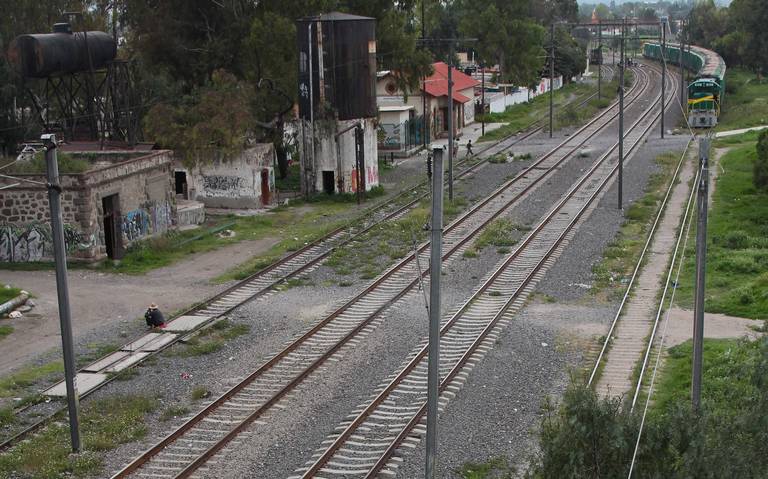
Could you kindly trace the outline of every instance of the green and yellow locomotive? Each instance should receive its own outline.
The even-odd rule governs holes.
[[[682,63],[684,67],[694,72],[697,76],[688,86],[688,123],[690,127],[710,128],[715,126],[721,110],[725,93],[725,78],[726,66],[724,61],[717,53],[700,47],[693,46],[682,52]],[[666,61],[672,64],[679,65],[681,60],[680,46],[676,44],[667,44],[665,53]],[[661,61],[661,45],[657,43],[646,43],[642,54],[647,58]]]

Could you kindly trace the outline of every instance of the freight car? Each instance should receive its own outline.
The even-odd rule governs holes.
[[[602,47],[597,47],[599,48],[592,49],[590,53],[590,64],[597,65],[602,65],[603,63],[603,56]]]
[[[679,65],[682,59],[682,65],[696,74],[695,78],[688,86],[688,123],[690,127],[709,128],[716,126],[725,95],[725,81],[726,65],[722,58],[715,52],[699,47],[693,46],[681,53],[679,44],[667,44],[665,54],[666,61],[672,64]],[[657,43],[645,43],[643,52],[644,57],[661,61],[661,46]]]

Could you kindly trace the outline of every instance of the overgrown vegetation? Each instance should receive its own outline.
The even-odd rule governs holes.
[[[202,386],[196,386],[191,390],[190,396],[192,400],[198,400],[203,399],[208,397],[212,394],[206,387]]]
[[[21,292],[21,288],[9,287],[0,287],[0,305],[18,296]]]
[[[612,296],[623,295],[626,284],[635,266],[647,238],[648,231],[657,212],[659,203],[663,198],[669,183],[669,179],[680,157],[680,153],[666,153],[658,156],[655,161],[660,170],[649,177],[644,196],[633,203],[625,212],[625,220],[616,236],[605,249],[601,261],[595,264],[592,269],[594,281],[590,292],[594,294],[605,292]]]
[[[464,252],[464,257],[475,257],[483,249],[488,246],[495,246],[499,247],[499,252],[508,251],[503,249],[517,244],[521,232],[529,230],[530,228],[519,226],[515,224],[510,220],[505,218],[500,218],[491,222],[476,238],[471,247]]]
[[[753,169],[753,185],[759,190],[768,191],[768,130],[763,130],[759,135],[755,153],[757,153]]]
[[[726,73],[726,92],[724,102],[724,107],[718,120],[717,130],[727,130],[744,128],[768,124],[768,80],[759,77],[745,69],[730,64]]]
[[[56,377],[63,373],[63,363],[59,361],[55,361],[35,366],[28,366],[12,374],[0,378],[0,398],[17,397],[23,394],[26,388],[35,384],[40,381]]]
[[[403,258],[413,251],[414,243],[419,244],[426,240],[428,232],[424,228],[429,219],[429,202],[425,200],[410,211],[403,217],[393,222],[377,225],[359,239],[334,251],[325,264],[333,269],[336,274],[344,276],[354,275],[360,279],[373,279],[394,261]],[[446,201],[444,209],[444,224],[447,224],[462,211],[467,204],[466,199],[456,196],[453,202]]]
[[[633,477],[640,478],[720,478],[729,477],[758,478],[768,476],[768,459],[764,452],[768,433],[768,350],[768,337],[756,341],[740,340],[706,340],[701,413],[693,414],[689,404],[691,342],[670,349],[670,357],[658,386],[659,393],[645,425]],[[540,452],[533,461],[527,478],[574,477],[627,477],[630,461],[639,429],[639,408],[634,414],[617,399],[599,398],[594,391],[583,385],[570,386],[559,406],[547,401],[539,439]]]
[[[2,338],[11,334],[14,330],[13,326],[7,325],[0,325],[0,338]]]
[[[753,181],[754,162],[757,156],[754,141],[746,141],[725,154],[720,161],[721,168],[709,214],[705,311],[751,318],[768,318],[768,208],[768,192],[756,190]],[[692,307],[695,271],[695,251],[693,242],[689,241],[677,296],[678,304],[688,308]]]
[[[141,439],[147,432],[144,416],[155,409],[156,403],[154,399],[143,396],[117,396],[110,398],[90,401],[83,406],[81,416],[81,430],[84,452],[76,455],[71,454],[68,426],[63,422],[55,422],[36,435],[0,455],[0,477],[24,477],[38,479],[66,477],[85,477],[98,473],[102,464],[102,454],[122,444]]]
[[[183,417],[189,413],[189,408],[185,406],[169,406],[163,411],[159,417],[159,421],[165,422],[182,417]]]
[[[219,351],[224,345],[228,341],[246,334],[250,331],[250,326],[245,324],[235,324],[228,320],[222,320],[215,323],[211,326],[203,330],[196,336],[187,341],[183,345],[171,350],[171,354],[175,354],[185,357],[191,357],[209,354]]]
[[[505,123],[499,128],[488,132],[478,141],[493,141],[501,139],[527,128],[544,117],[549,107],[549,95],[539,95],[529,102],[510,106],[503,113],[495,113],[479,116],[475,121],[485,121],[489,123]],[[575,98],[584,98],[593,93],[594,88],[591,84],[579,83],[571,83],[554,92],[554,101],[556,108],[560,108],[567,103]]]
[[[461,466],[456,472],[462,479],[512,479],[515,470],[508,463],[507,459],[503,457],[493,458],[486,462],[480,463],[468,462]]]
[[[5,169],[5,174],[45,174],[47,170],[45,158],[43,152],[37,152],[31,159],[17,162]],[[74,156],[68,153],[58,152],[57,156],[59,172],[61,174],[76,174],[86,172],[90,167],[90,163],[84,158]],[[8,159],[8,161],[0,161],[0,163],[4,164],[13,162],[16,159]]]

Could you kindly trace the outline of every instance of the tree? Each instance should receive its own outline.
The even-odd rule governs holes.
[[[594,11],[597,16],[599,20],[603,20],[604,21],[613,18],[611,11],[608,6],[603,3],[601,3],[596,6]]]
[[[520,85],[530,85],[537,80],[544,61],[545,52],[541,46],[544,40],[545,30],[528,16],[528,5],[526,0],[463,0],[459,29],[463,36],[477,38],[476,46],[478,55],[481,61],[489,65],[498,64],[501,70],[501,78],[506,81]]]
[[[586,50],[581,46],[577,42],[565,27],[561,26],[555,30],[555,74],[563,76],[564,82],[569,82],[571,78],[575,77],[584,71],[586,64]]]
[[[743,63],[758,75],[762,75],[768,63],[768,30],[766,26],[768,22],[768,2],[760,0],[734,0],[728,9],[729,27],[730,33],[739,32],[729,41],[725,41],[719,44],[732,54],[734,49],[738,48],[739,56]]]

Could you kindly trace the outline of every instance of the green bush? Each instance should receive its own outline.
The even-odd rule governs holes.
[[[749,247],[750,243],[750,238],[747,233],[741,230],[737,230],[733,231],[729,231],[723,239],[723,243],[726,248],[731,249],[744,249]]]
[[[768,190],[768,130],[764,130],[759,134],[757,145],[757,158],[754,165],[753,181],[756,188],[763,190]]]

